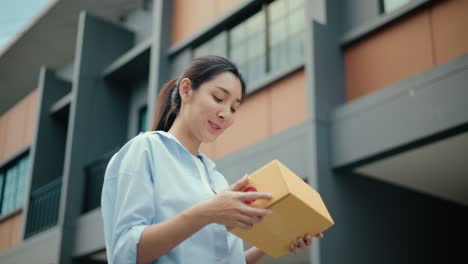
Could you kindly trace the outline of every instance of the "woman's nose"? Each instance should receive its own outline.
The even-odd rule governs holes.
[[[218,116],[219,118],[224,120],[225,118],[225,116],[223,112],[221,110],[218,114]]]

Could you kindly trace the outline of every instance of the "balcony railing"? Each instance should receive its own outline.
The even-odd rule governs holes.
[[[57,224],[59,209],[60,201],[60,197],[62,182],[62,178],[60,177],[39,188],[31,193],[31,198],[29,205],[28,217],[26,226],[25,239],[50,228]]]

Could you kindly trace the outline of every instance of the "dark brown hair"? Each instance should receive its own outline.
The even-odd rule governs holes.
[[[241,100],[245,95],[246,85],[239,71],[234,63],[223,57],[217,56],[206,56],[204,57],[195,58],[190,65],[178,79],[172,79],[164,84],[159,95],[156,106],[155,118],[153,124],[152,130],[162,130],[167,132],[170,129],[180,110],[181,104],[181,98],[178,91],[179,81],[187,77],[191,82],[191,88],[195,90],[199,89],[200,85],[205,82],[210,80],[219,74],[226,72],[230,72],[241,81],[242,95]]]

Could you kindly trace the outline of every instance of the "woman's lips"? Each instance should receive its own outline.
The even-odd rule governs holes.
[[[221,126],[220,128],[219,126],[215,124],[210,121],[208,121],[210,125],[210,128],[216,132],[220,131],[221,130]]]

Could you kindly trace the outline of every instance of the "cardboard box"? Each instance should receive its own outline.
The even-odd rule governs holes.
[[[267,216],[261,221],[248,230],[237,228],[228,230],[253,245],[262,250],[267,254],[275,258],[289,253],[289,245],[293,242],[297,241],[298,237],[303,236],[308,233],[317,234],[331,227],[334,223],[318,192],[297,176],[278,160],[274,160],[250,175],[249,185],[243,191],[250,191],[267,192],[272,193],[273,198],[269,201],[263,200],[256,200],[249,205],[258,208],[268,208],[272,210],[272,214]]]

